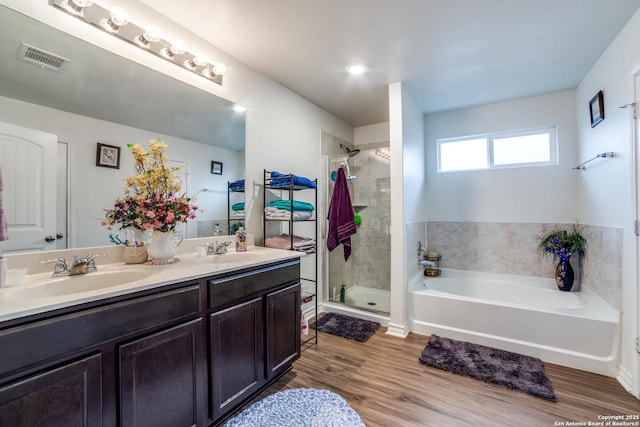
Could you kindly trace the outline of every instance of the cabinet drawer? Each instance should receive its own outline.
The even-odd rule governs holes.
[[[211,278],[208,283],[208,303],[210,308],[219,309],[227,306],[232,303],[240,302],[252,296],[261,294],[273,288],[299,281],[300,275],[300,261],[297,259],[282,264],[272,265],[249,271]]]
[[[74,313],[5,330],[0,333],[0,348],[11,349],[0,358],[0,378],[6,375],[36,364],[45,363],[55,358],[123,336],[166,324],[175,320],[199,316],[199,285],[195,283],[184,287]]]

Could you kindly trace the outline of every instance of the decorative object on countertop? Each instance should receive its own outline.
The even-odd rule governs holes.
[[[437,336],[432,334],[419,359],[420,363],[436,368],[501,386],[555,402],[557,400],[551,383],[546,375],[543,363],[540,359],[515,353],[484,346]]]
[[[538,249],[543,255],[550,254],[555,258],[558,258],[559,262],[555,270],[556,282],[559,290],[564,291],[571,291],[575,283],[579,285],[579,280],[576,281],[576,276],[579,277],[580,259],[585,253],[586,247],[586,239],[581,235],[582,228],[577,222],[570,230],[555,230],[542,236],[539,241]],[[578,275],[570,262],[573,255],[577,263]]]
[[[236,239],[236,252],[246,252],[247,250],[246,232],[244,231],[243,227],[239,227],[239,228],[236,232],[235,237],[236,235],[235,241]]]
[[[310,325],[310,327],[329,334],[335,335],[360,342],[366,342],[371,338],[380,327],[380,323],[353,317],[337,313],[326,313],[315,322]]]
[[[238,427],[275,426],[282,427],[317,426],[365,427],[360,417],[340,395],[328,390],[305,388],[295,388],[281,391],[266,397],[252,404],[237,415],[225,423],[222,427]]]
[[[192,203],[192,198],[186,197],[183,192],[180,196],[181,185],[178,171],[184,166],[172,167],[168,165],[168,159],[165,153],[166,145],[159,139],[149,141],[149,152],[137,144],[127,144],[131,151],[137,174],[126,179],[125,197],[116,201],[113,208],[106,210],[104,225],[111,229],[115,224],[119,224],[120,228],[131,227],[143,231],[154,233],[151,243],[146,247],[152,263],[170,263],[177,252],[174,233],[176,226],[194,218],[198,207]],[[165,237],[161,237],[162,233],[170,233]],[[160,247],[155,252],[153,245]],[[169,254],[175,249],[174,255]],[[154,258],[153,253],[159,258]]]
[[[126,246],[123,252],[122,259],[125,264],[140,264],[145,262],[148,258],[147,248],[145,247],[143,241],[139,244],[134,246]]]
[[[148,263],[155,265],[170,264],[180,261],[175,256],[178,251],[178,246],[183,242],[183,235],[180,233],[176,233],[173,231],[153,231],[151,243],[147,246],[146,246],[149,259]]]

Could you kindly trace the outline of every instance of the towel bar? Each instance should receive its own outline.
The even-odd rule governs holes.
[[[577,165],[572,168],[573,169],[584,170],[586,169],[585,165],[594,160],[600,158],[613,158],[614,156],[614,152],[603,152],[605,153],[600,153],[596,155],[596,156]]]

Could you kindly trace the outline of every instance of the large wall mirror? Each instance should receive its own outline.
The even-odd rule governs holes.
[[[188,222],[184,230],[188,237],[209,236],[218,223],[223,235],[228,228],[228,204],[227,183],[244,178],[245,113],[235,111],[233,103],[119,56],[62,32],[4,6],[0,6],[0,26],[3,30],[0,46],[0,123],[55,135],[57,146],[56,158],[48,158],[44,163],[56,166],[55,213],[49,207],[43,214],[57,217],[55,229],[45,230],[48,235],[63,235],[55,242],[46,242],[44,235],[33,239],[25,249],[36,250],[104,245],[109,244],[109,236],[118,230],[107,231],[100,223],[106,209],[111,207],[115,198],[123,195],[125,178],[135,173],[126,143],[138,143],[146,147],[149,140],[159,137],[168,145],[167,153],[171,161],[187,164],[183,190],[190,196],[196,196],[198,206],[203,210],[195,221]],[[20,59],[24,44],[70,59],[57,71],[51,71]],[[121,148],[119,168],[101,167],[95,164],[98,143]],[[0,165],[10,170],[10,154],[0,152]],[[243,203],[243,195],[233,194],[231,203]],[[5,198],[4,205],[8,215],[12,214],[11,201]],[[2,243],[6,250],[12,250],[11,226],[10,240]],[[220,169],[212,170],[212,162],[220,165]],[[5,178],[5,187],[12,184],[9,178]]]

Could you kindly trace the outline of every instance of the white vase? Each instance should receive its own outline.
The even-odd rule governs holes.
[[[173,231],[164,232],[154,231],[152,235],[152,239],[147,248],[148,255],[152,264],[166,264],[174,262],[174,258],[177,253],[179,246],[183,239],[181,234],[176,235]]]

